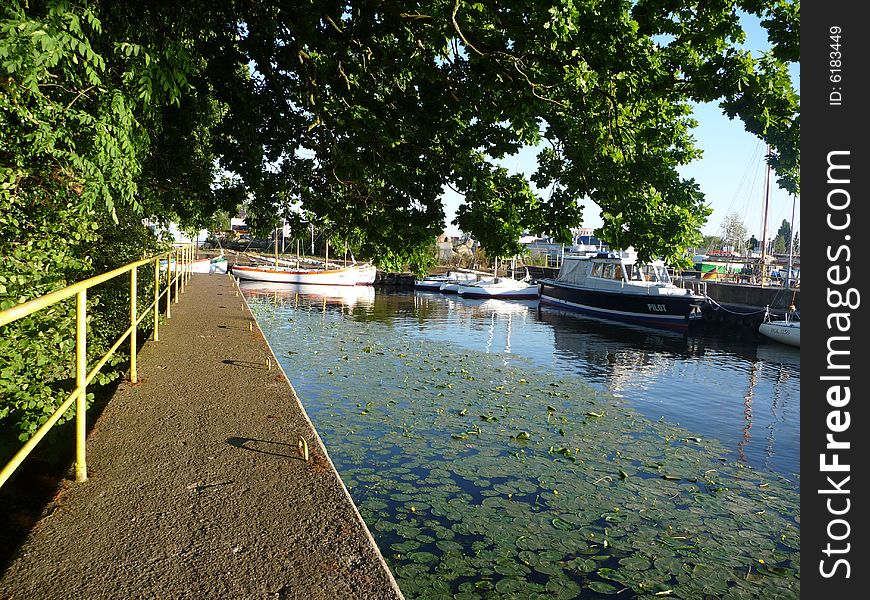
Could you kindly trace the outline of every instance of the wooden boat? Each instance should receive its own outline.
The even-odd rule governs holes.
[[[679,330],[687,329],[690,321],[702,318],[701,308],[707,297],[672,283],[665,264],[659,261],[644,264],[637,262],[635,253],[628,251],[619,253],[601,253],[590,256],[565,256],[557,278],[540,280],[540,303],[608,319]]]
[[[235,265],[231,267],[231,273],[240,280],[282,283],[317,285],[343,285],[348,286],[373,284],[376,276],[376,268],[372,265],[367,263],[360,265],[353,265],[341,268],[329,269],[303,269],[290,267],[270,265],[249,266]]]

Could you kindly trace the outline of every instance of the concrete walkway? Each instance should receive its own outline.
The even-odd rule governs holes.
[[[197,598],[402,599],[401,593],[303,409],[230,278],[219,275],[194,275],[179,304],[172,305],[172,318],[159,328],[160,341],[148,341],[139,352],[139,384],[123,383],[92,429],[88,443],[89,482],[64,481],[53,512],[39,521],[0,580],[0,598]],[[301,436],[309,442],[310,460],[303,461],[297,443]]]

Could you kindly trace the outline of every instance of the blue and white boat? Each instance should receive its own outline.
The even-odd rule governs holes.
[[[702,318],[701,306],[706,302],[706,296],[673,284],[664,262],[637,263],[635,252],[628,251],[618,253],[601,253],[589,256],[565,256],[557,278],[539,279],[541,304],[548,305],[614,320],[679,330],[687,329],[691,321]]]

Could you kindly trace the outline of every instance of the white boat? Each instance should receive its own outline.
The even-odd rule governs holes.
[[[454,272],[449,272],[445,274],[425,276],[423,279],[415,279],[414,285],[415,289],[423,291],[440,291],[442,284],[449,283],[459,283],[467,281],[475,281],[476,275],[472,273]]]
[[[270,265],[250,266],[234,265],[231,269],[232,275],[244,281],[253,281],[296,284],[352,286],[373,284],[376,276],[376,268],[372,265],[367,263],[360,265],[353,265],[341,268],[329,269],[303,269]]]
[[[787,314],[784,319],[771,319],[768,312],[759,327],[759,333],[772,340],[795,347],[800,347],[800,320]]]
[[[458,295],[464,298],[479,298],[518,299],[535,299],[539,297],[539,286],[527,278],[517,280],[507,277],[503,277],[495,280],[476,282],[460,285],[457,291]]]
[[[661,261],[638,263],[634,252],[629,250],[619,253],[601,253],[590,256],[565,256],[557,278],[540,280],[540,303],[609,319],[681,330],[687,329],[690,321],[702,318],[701,307],[706,301],[706,296],[676,285],[671,280],[666,267]]]
[[[228,269],[228,261],[223,255],[213,258],[207,258],[194,260],[189,263],[191,272],[196,273],[215,273],[226,274]],[[161,270],[167,270],[167,264],[170,271],[175,270],[175,259],[167,261],[165,259],[161,261]]]
[[[460,287],[471,283],[472,282],[466,282],[459,281],[455,282],[446,282],[441,284],[439,291],[444,294],[458,294]],[[493,278],[484,278],[472,283],[492,283]]]

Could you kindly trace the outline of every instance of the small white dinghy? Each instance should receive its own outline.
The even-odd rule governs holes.
[[[759,327],[759,333],[772,340],[795,347],[800,347],[800,322],[799,317],[795,318],[795,314],[790,315],[786,314],[784,319],[780,320],[776,319],[771,319],[768,311]]]

